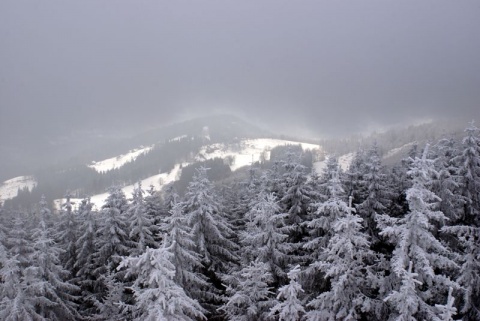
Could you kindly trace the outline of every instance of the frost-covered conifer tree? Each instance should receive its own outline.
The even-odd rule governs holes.
[[[163,232],[160,228],[162,223],[163,218],[166,216],[164,208],[162,202],[162,200],[159,194],[152,185],[151,185],[147,191],[147,194],[144,199],[145,201],[145,210],[148,217],[153,218],[153,223],[158,229],[154,237],[155,240],[158,244],[162,240]]]
[[[71,196],[67,191],[66,198],[66,202],[62,205],[62,209],[59,216],[60,221],[57,228],[57,236],[58,242],[63,251],[61,258],[63,267],[70,272],[72,278],[74,278],[76,274],[75,264],[77,257],[77,247],[76,245],[78,237],[78,221],[70,200]]]
[[[344,186],[346,195],[353,197],[353,203],[358,204],[363,203],[366,198],[367,193],[364,184],[362,184],[363,180],[363,176],[366,170],[365,165],[368,156],[364,149],[359,149],[354,155],[352,160],[348,168],[341,179]]]
[[[163,246],[158,249],[153,249],[147,248],[145,252],[137,257],[125,257],[118,268],[126,268],[127,275],[135,276],[135,280],[132,286],[135,302],[133,309],[134,320],[148,321],[179,320],[191,320],[204,319],[203,309],[197,301],[190,298],[180,286],[174,282],[175,272],[175,268],[171,261],[173,255],[170,247]]]
[[[285,172],[283,177],[285,188],[285,192],[280,202],[284,212],[289,215],[286,219],[286,224],[291,227],[289,234],[289,238],[290,242],[299,244],[301,246],[306,235],[305,227],[303,223],[307,220],[313,200],[312,201],[313,192],[310,188],[311,186],[307,184],[307,168],[303,165],[295,161],[291,161],[284,164]]]
[[[328,199],[322,202],[315,204],[316,210],[311,220],[306,224],[310,230],[310,240],[303,246],[312,251],[312,260],[317,261],[320,256],[321,248],[327,245],[333,233],[333,223],[339,218],[344,217],[349,210],[348,204],[343,200],[344,192],[340,182],[338,170],[334,173],[328,173],[327,176],[331,178],[326,186],[329,195]]]
[[[146,209],[145,202],[143,196],[144,192],[141,187],[140,182],[137,187],[133,190],[132,201],[127,210],[126,215],[128,220],[130,233],[129,234],[129,240],[134,243],[134,247],[131,252],[133,256],[141,254],[145,251],[146,247],[155,248],[157,247],[157,243],[155,240],[155,236],[158,232],[158,228],[154,223],[154,218],[150,216]]]
[[[274,281],[277,284],[284,282],[286,275],[285,269],[289,261],[289,252],[293,251],[293,245],[287,242],[288,234],[290,228],[285,226],[285,220],[289,215],[281,212],[281,208],[273,194],[267,194],[263,192],[258,197],[255,204],[252,208],[246,215],[252,219],[247,222],[247,227],[246,231],[242,236],[242,242],[247,253],[242,257],[252,260],[258,259],[268,265]]]
[[[390,195],[386,181],[386,175],[383,173],[381,165],[381,160],[378,154],[378,148],[376,144],[374,144],[371,149],[367,152],[363,166],[362,179],[358,182],[358,186],[363,192],[362,202],[357,205],[357,213],[363,220],[363,225],[373,243],[377,243],[379,241],[378,234],[379,233],[375,219],[377,215],[385,214],[390,201]]]
[[[268,313],[271,307],[276,303],[273,297],[273,293],[270,289],[269,284],[273,281],[268,264],[262,262],[257,259],[237,272],[233,274],[232,278],[235,284],[231,285],[227,288],[228,301],[220,309],[225,311],[227,319],[233,321],[259,321],[268,319]]]
[[[125,214],[128,205],[123,191],[118,187],[112,187],[100,213],[101,218],[99,222],[97,243],[98,249],[96,256],[97,269],[94,273],[103,274],[109,270],[113,272],[120,261],[122,256],[128,255],[132,247],[132,242],[128,239],[129,231]]]
[[[94,320],[105,321],[119,321],[128,320],[129,312],[130,307],[124,304],[123,300],[124,284],[116,280],[114,272],[108,272],[102,276],[103,283],[106,289],[105,294],[101,301],[97,300],[93,298],[94,305],[95,305],[98,311],[93,317]]]
[[[427,159],[428,144],[422,157],[411,160],[411,167],[409,174],[412,178],[412,187],[407,190],[407,199],[410,209],[403,218],[394,218],[386,215],[380,216],[378,221],[382,230],[380,234],[386,236],[396,246],[391,258],[391,271],[402,281],[407,274],[408,267],[412,262],[413,270],[409,272],[418,274],[416,278],[422,286],[417,285],[411,300],[420,302],[415,317],[425,320],[435,320],[436,316],[434,305],[443,301],[447,294],[449,286],[458,287],[456,283],[450,280],[447,275],[448,271],[456,269],[456,264],[450,259],[451,253],[434,235],[435,231],[434,222],[441,223],[447,219],[443,213],[434,209],[440,199],[429,188],[432,181],[432,176],[436,175],[432,160]],[[401,307],[397,305],[395,300],[388,300],[394,310],[400,311]],[[391,293],[399,292],[398,288]]]
[[[29,276],[26,294],[34,300],[37,313],[44,318],[48,320],[74,320],[77,316],[76,307],[74,294],[80,289],[66,280],[70,278],[69,272],[63,268],[60,262],[60,255],[62,251],[55,243],[52,235],[53,233],[51,229],[47,227],[45,220],[45,211],[43,211],[39,219],[39,226],[32,231],[33,235],[33,252],[31,258],[30,264],[25,273],[25,278]]]
[[[79,285],[81,293],[80,307],[79,311],[86,316],[94,314],[95,310],[94,302],[100,299],[101,291],[99,276],[95,271],[98,268],[96,258],[98,249],[97,241],[98,237],[97,232],[98,224],[96,216],[99,214],[92,211],[92,205],[89,198],[82,200],[78,210],[79,224],[79,235],[76,243],[77,251],[77,258],[74,266],[77,271],[77,275],[75,282]]]
[[[6,239],[6,246],[11,257],[15,256],[18,261],[21,268],[26,268],[30,263],[30,257],[33,250],[31,243],[31,235],[27,234],[26,225],[27,225],[27,221],[23,213],[19,213],[16,217],[13,218],[13,224],[11,230],[7,232]]]
[[[2,259],[2,265],[0,269],[0,301],[2,305],[2,309],[0,311],[4,311],[5,309],[9,309],[8,306],[10,306],[15,298],[19,289],[22,276],[20,265],[20,263],[17,259],[17,255],[11,256],[6,255]],[[4,316],[2,319],[6,318]]]
[[[423,302],[422,301],[417,294],[417,287],[422,284],[417,278],[419,273],[414,273],[412,267],[412,261],[410,261],[408,270],[402,270],[399,276],[401,283],[398,290],[392,291],[385,299],[393,308],[394,311],[391,319],[401,321],[417,321],[416,315]]]
[[[298,265],[291,269],[288,273],[289,283],[283,286],[279,289],[277,299],[279,302],[272,308],[269,315],[276,318],[280,321],[299,321],[305,312],[305,310],[299,298],[303,290],[301,286],[297,281],[300,271],[300,266]]]
[[[340,179],[342,175],[342,172],[338,162],[338,158],[334,156],[328,156],[326,160],[326,164],[320,177],[319,187],[319,191],[321,196],[321,202],[328,200],[332,195],[331,183],[334,178],[338,180],[338,186],[342,185]],[[345,192],[342,187],[341,194],[343,195],[335,195],[344,197]],[[336,191],[338,194],[339,190]]]
[[[165,218],[163,229],[166,233],[165,238],[165,244],[172,253],[171,261],[175,269],[174,281],[184,289],[187,294],[194,298],[202,297],[209,292],[201,290],[209,287],[204,276],[197,272],[202,268],[201,259],[198,253],[195,252],[195,244],[192,239],[192,235],[188,226],[188,220],[183,211],[182,204],[175,201],[172,202],[171,215]],[[208,296],[207,301],[213,298]]]
[[[455,300],[452,294],[454,288],[450,287],[447,299],[447,303],[444,305],[436,305],[437,310],[439,310],[439,314],[440,318],[441,321],[454,321],[453,316],[456,315],[457,311],[456,307],[454,306],[454,302]]]
[[[0,278],[4,281],[0,285],[0,319],[7,321],[34,320],[45,320],[43,316],[36,311],[36,306],[35,298],[28,295],[26,292],[29,286],[29,275],[32,270],[30,269],[20,269],[20,263],[16,258],[17,256],[7,258],[3,263],[3,266],[0,270]]]
[[[478,320],[480,316],[480,211],[480,131],[473,123],[465,130],[466,134],[463,140],[463,149],[462,154],[456,158],[460,163],[459,173],[460,177],[459,193],[464,199],[465,203],[461,212],[461,216],[456,225],[446,227],[443,229],[457,237],[461,247],[460,252],[462,256],[460,272],[457,282],[463,287],[464,291],[462,306],[460,312],[463,316],[463,320]]]
[[[27,233],[26,226],[26,220],[24,213],[18,213],[13,219],[13,223],[9,231],[8,229],[4,236],[5,247],[0,268],[0,320],[10,320],[14,321],[31,319],[35,317],[39,317],[35,308],[35,302],[32,297],[26,294],[25,272],[31,263],[32,254],[34,250],[31,244],[31,239]]]
[[[461,155],[457,158],[460,163],[459,173],[461,180],[461,184],[460,193],[465,197],[466,203],[465,203],[463,219],[466,225],[472,225],[480,228],[480,131],[473,123],[465,129],[466,135],[462,140],[463,150]]]
[[[332,225],[333,235],[328,244],[321,254],[319,260],[311,264],[310,268],[317,269],[324,273],[330,284],[329,290],[320,294],[307,305],[313,309],[307,315],[307,320],[356,320],[361,319],[363,313],[369,312],[372,307],[373,300],[365,294],[371,293],[373,278],[372,265],[374,261],[374,254],[370,249],[370,244],[362,230],[362,219],[354,213],[351,203],[346,212],[341,212],[343,215],[336,218]],[[350,195],[350,202],[354,198]]]
[[[195,250],[200,257],[200,261],[203,267],[201,271],[208,279],[211,285],[210,289],[205,289],[205,297],[200,299],[203,306],[209,306],[209,312],[213,314],[217,313],[217,309],[221,298],[217,295],[219,291],[223,291],[224,287],[221,278],[238,259],[235,254],[237,246],[231,239],[234,233],[221,212],[219,201],[207,176],[207,168],[200,167],[189,184],[183,205],[195,246]],[[215,297],[214,301],[209,300],[207,297]]]
[[[436,145],[436,151],[438,155],[435,162],[435,167],[439,175],[434,179],[432,187],[433,191],[440,197],[439,209],[449,218],[449,224],[455,224],[463,216],[462,213],[465,203],[465,197],[460,194],[460,186],[459,165],[458,167],[459,160],[456,156],[457,152],[454,139],[441,139]]]
[[[203,167],[199,168],[194,176],[193,181],[189,183],[183,204],[184,208],[195,244],[197,253],[201,256],[202,263],[207,269],[225,272],[230,264],[237,259],[234,253],[237,246],[229,239],[233,234],[233,232],[220,211],[220,205],[218,201],[212,185],[207,176],[207,169]]]

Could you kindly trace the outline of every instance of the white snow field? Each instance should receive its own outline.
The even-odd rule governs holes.
[[[170,172],[158,174],[145,179],[141,181],[142,189],[147,190],[152,186],[158,191],[165,185],[170,183],[176,180],[180,177],[182,167],[188,166],[188,163],[184,163],[182,164],[176,164],[174,168]],[[101,208],[108,196],[108,192],[91,196],[91,203],[93,204],[93,208],[97,210]],[[132,195],[133,191],[137,184],[131,184],[133,185],[124,186],[122,189],[128,200]],[[54,206],[56,210],[60,209],[62,205],[66,202],[65,198],[54,200]],[[77,208],[80,203],[82,199],[72,198],[70,201],[75,209]]]
[[[417,143],[415,142],[410,142],[400,147],[389,150],[388,152],[383,155],[383,159],[386,159],[394,156],[399,153],[403,152],[408,148],[409,148]]]
[[[5,200],[13,198],[17,196],[19,188],[20,189],[28,188],[31,191],[35,187],[37,183],[32,176],[20,176],[4,181],[0,186],[0,204],[2,204]]]
[[[216,158],[222,158],[228,162],[232,171],[251,164],[262,159],[262,157],[267,161],[270,157],[270,152],[274,147],[288,145],[301,145],[304,150],[321,150],[321,146],[316,144],[304,143],[278,139],[251,139],[247,140],[243,140],[236,144],[224,145],[226,144],[214,144],[203,146],[200,151],[194,158],[197,161],[201,161]],[[114,168],[119,168],[129,161],[134,160],[138,155],[148,152],[153,146],[144,148],[140,148],[123,155],[102,161],[89,166],[101,172]],[[169,173],[162,173],[145,179],[141,181],[142,189],[148,189],[151,184],[156,190],[160,190],[163,186],[176,180],[180,177],[181,169],[190,163],[177,164]],[[90,197],[95,209],[100,209],[108,196],[108,192],[107,192]],[[129,185],[122,188],[127,197],[131,197],[135,185]],[[56,209],[60,209],[61,205],[65,202],[65,198],[54,200],[54,205]],[[71,199],[75,209],[80,203],[81,199]],[[187,136],[179,136],[178,139],[182,139]]]
[[[94,169],[100,173],[119,168],[128,163],[135,160],[140,155],[148,153],[155,145],[145,147],[141,146],[140,148],[129,151],[128,153],[111,158],[96,162],[94,160],[91,164],[87,166]]]
[[[350,153],[342,155],[338,158],[338,162],[341,169],[344,171],[348,170],[349,167],[352,161],[355,156],[355,153]],[[314,162],[313,167],[317,174],[321,175],[326,166],[328,159],[328,157],[331,157],[331,155],[326,155],[325,159],[322,161]]]
[[[169,140],[169,142],[173,142],[180,141],[184,139],[186,139],[189,137],[186,135],[180,135],[182,136],[178,136],[173,138]]]
[[[301,145],[304,150],[310,150],[321,149],[320,145],[315,144],[303,143],[278,139],[251,139],[249,140],[243,140],[236,144],[224,145],[226,144],[215,144],[204,146],[195,158],[198,161],[206,160],[215,158],[230,159],[229,165],[232,171],[259,161],[263,158],[268,161],[270,157],[270,151],[277,146],[292,145]]]

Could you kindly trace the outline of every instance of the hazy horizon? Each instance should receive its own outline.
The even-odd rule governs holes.
[[[279,1],[203,2],[93,1],[67,2],[54,0],[46,2],[7,0],[0,3],[0,71],[0,148],[8,143],[27,149],[52,137],[66,136],[89,130],[126,133],[212,113],[232,113],[257,124],[266,124],[269,129],[314,137],[343,136],[386,129],[396,125],[417,123],[435,119],[478,118],[480,102],[480,18],[480,4],[475,1],[456,2],[440,0],[388,2],[382,1],[309,1],[301,2]]]

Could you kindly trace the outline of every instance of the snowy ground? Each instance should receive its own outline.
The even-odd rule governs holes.
[[[338,158],[338,162],[341,169],[344,171],[348,170],[349,167],[355,155],[355,153],[350,153],[343,155]],[[314,170],[320,175],[322,174],[324,169],[325,169],[328,158],[332,156],[328,155],[327,155],[323,161],[315,162],[313,165]]]
[[[96,162],[94,160],[91,165],[87,165],[91,168],[95,169],[99,173],[108,171],[110,170],[119,168],[128,163],[135,160],[140,155],[148,153],[153,147],[154,146],[142,147],[132,150],[125,154],[121,155],[111,158]]]
[[[409,148],[415,144],[417,143],[415,142],[410,142],[400,147],[392,149],[383,155],[383,159],[386,159],[394,156],[399,153],[403,152],[408,148]]]
[[[172,182],[176,180],[180,177],[181,172],[181,168],[182,168],[188,165],[188,163],[181,164],[176,164],[174,168],[170,172],[166,173],[162,173],[157,175],[152,176],[141,181],[142,188],[147,191],[152,185],[158,192],[165,185]],[[108,196],[108,192],[103,193],[95,195],[91,197],[91,202],[94,206],[94,209],[100,209],[103,204]],[[128,200],[132,195],[133,191],[137,184],[124,186],[122,189]],[[61,206],[67,200],[63,199],[58,199],[54,201],[54,207],[58,210]],[[77,208],[81,201],[81,199],[75,199],[71,199],[74,208]]]
[[[230,169],[234,171],[244,166],[250,165],[262,159],[268,160],[270,157],[270,152],[274,147],[286,145],[301,145],[304,150],[322,149],[319,145],[306,143],[302,143],[277,139],[252,139],[250,140],[244,140],[236,144],[227,145],[223,144],[212,144],[203,147],[195,157],[195,161],[199,161],[216,158],[229,159]],[[92,165],[99,173],[114,168],[119,168],[128,162],[134,160],[139,154],[146,153],[154,146],[144,148],[140,148],[123,155],[98,162]],[[162,173],[148,178],[141,181],[143,189],[148,189],[151,184],[156,190],[160,190],[165,185],[176,180],[180,177],[182,167],[188,165],[187,162],[182,164],[177,164],[173,170],[168,173]],[[108,196],[108,192],[91,196],[91,201],[96,209],[100,209]],[[135,186],[130,184],[122,189],[129,199]],[[56,210],[65,202],[65,199],[59,199],[54,202]],[[81,199],[70,199],[75,208],[80,204]],[[180,136],[171,140],[183,139],[187,136]]]
[[[302,143],[277,139],[252,139],[250,140],[244,140],[236,144],[231,144],[227,146],[224,144],[214,144],[202,147],[199,153],[196,157],[196,160],[199,161],[216,158],[231,159],[231,163],[229,163],[231,170],[234,171],[244,166],[250,165],[263,159],[268,160],[270,157],[270,150],[278,146],[291,145],[301,145],[304,150],[322,149],[319,145],[306,143]]]
[[[182,136],[178,136],[169,140],[169,142],[181,141],[182,140],[188,138],[188,136],[186,135],[180,135]]]
[[[33,177],[29,176],[20,176],[4,181],[0,186],[0,204],[2,204],[5,200],[10,199],[17,196],[19,189],[29,188],[30,192],[37,183]]]

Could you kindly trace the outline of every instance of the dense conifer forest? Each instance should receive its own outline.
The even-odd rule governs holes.
[[[108,199],[101,209],[95,210],[87,197],[75,208],[68,198],[59,211],[53,211],[45,198],[39,198],[36,208],[30,211],[0,207],[0,319],[9,321],[28,320],[267,320],[436,320],[456,320],[473,321],[480,318],[480,131],[472,123],[465,130],[462,138],[448,137],[422,145],[413,145],[408,157],[391,166],[382,165],[381,145],[375,143],[357,151],[348,169],[342,172],[336,157],[330,156],[322,173],[314,173],[308,161],[310,155],[296,146],[277,150],[271,161],[251,166],[245,177],[212,183],[213,169],[204,166],[187,169],[193,173],[193,179],[184,185],[158,191],[139,184],[132,195],[125,195],[119,187],[110,187]]]

